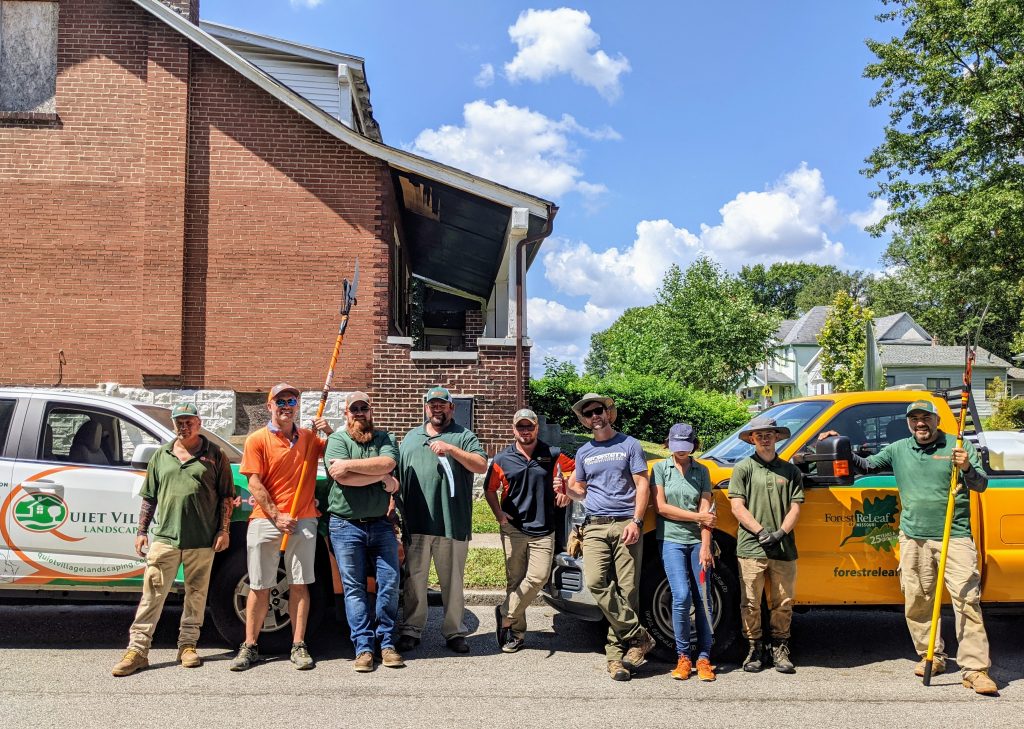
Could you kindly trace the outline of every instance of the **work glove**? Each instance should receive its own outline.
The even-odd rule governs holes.
[[[756,535],[757,540],[762,547],[767,548],[775,544],[773,534],[766,529],[762,528]]]

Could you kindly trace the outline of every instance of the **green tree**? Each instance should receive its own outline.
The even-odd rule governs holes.
[[[840,291],[832,302],[832,309],[824,324],[818,339],[821,346],[820,363],[822,377],[831,384],[834,392],[850,392],[864,389],[863,373],[866,355],[866,324],[873,316],[871,310],[861,305],[845,291]]]
[[[865,291],[865,276],[861,271],[847,272],[833,266],[819,266],[818,274],[809,281],[799,290],[795,298],[796,309],[803,314],[815,306],[829,305],[841,291],[856,299],[861,299]]]
[[[785,318],[795,318],[815,306],[829,304],[838,292],[842,290],[857,298],[863,293],[866,278],[862,272],[847,273],[832,265],[786,262],[779,262],[766,267],[762,264],[742,267],[738,275],[739,279],[750,292],[755,304],[760,310],[774,312]]]
[[[662,371],[667,355],[664,345],[657,335],[661,328],[662,309],[657,304],[627,309],[608,329],[591,336],[591,349],[585,361],[586,373],[601,377],[609,375],[637,373],[652,374]]]
[[[878,181],[877,195],[889,202],[889,214],[870,230],[876,234],[894,231],[885,258],[910,285],[906,310],[922,310],[921,323],[944,343],[963,342],[978,324],[978,315],[987,300],[992,304],[982,335],[982,345],[1004,357],[1024,348],[1024,210],[1024,5],[1002,0],[883,0],[889,9],[878,18],[899,34],[886,41],[867,41],[878,61],[866,67],[864,75],[881,83],[872,105],[888,105],[889,117],[884,140],[867,159],[866,174]]]

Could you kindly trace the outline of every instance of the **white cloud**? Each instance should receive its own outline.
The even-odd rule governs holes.
[[[467,103],[463,110],[463,126],[447,125],[422,131],[410,146],[410,150],[418,154],[441,161],[520,190],[555,200],[571,190],[591,198],[606,191],[605,185],[584,180],[578,164],[582,154],[574,142],[574,135],[596,140],[620,139],[619,134],[609,127],[593,130],[580,125],[571,115],[563,115],[559,121],[500,99],[492,105],[482,100]]]
[[[849,216],[849,220],[855,225],[863,229],[875,224],[879,222],[883,217],[889,213],[889,203],[885,200],[876,198],[867,210],[853,212]]]
[[[479,87],[484,88],[488,87],[493,84],[495,77],[495,73],[493,65],[489,63],[481,64],[480,70],[474,79],[474,84]]]
[[[590,332],[608,328],[620,312],[599,307],[589,302],[580,310],[571,309],[558,302],[532,296],[527,302],[528,332],[535,345],[531,352],[531,371],[536,376],[543,374],[543,361],[545,357],[552,356],[560,360],[572,360],[581,370],[583,360],[588,352]]]
[[[525,10],[508,30],[511,39],[519,49],[515,57],[503,66],[509,81],[516,82],[524,79],[539,82],[557,74],[568,74],[578,83],[595,88],[606,100],[613,101],[621,95],[620,75],[631,71],[628,59],[620,54],[614,59],[598,48],[601,38],[590,26],[591,18],[587,12],[563,7],[553,10]]]
[[[291,7],[296,8],[298,7],[315,8],[322,4],[323,0],[289,0]]]

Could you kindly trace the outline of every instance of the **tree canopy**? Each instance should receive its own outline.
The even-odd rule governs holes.
[[[858,299],[864,292],[867,278],[861,271],[847,272],[831,265],[790,262],[779,262],[767,266],[760,264],[743,266],[737,276],[750,292],[756,306],[763,311],[774,312],[787,319],[795,318],[815,306],[830,304],[838,292],[843,291]]]
[[[873,316],[871,310],[864,307],[848,294],[840,291],[832,302],[832,309],[824,324],[818,340],[821,346],[820,363],[822,377],[832,385],[835,392],[846,392],[864,390],[865,386],[863,373],[866,355],[866,324]]]

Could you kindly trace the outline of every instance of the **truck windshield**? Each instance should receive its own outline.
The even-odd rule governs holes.
[[[792,438],[797,436],[803,428],[823,411],[831,405],[830,401],[816,400],[780,404],[759,414],[760,416],[774,418],[779,426],[790,428]],[[738,438],[738,430],[700,456],[722,463],[732,464],[754,453],[754,446]],[[778,441],[776,448],[781,451],[789,439]]]
[[[158,406],[137,404],[134,406],[158,422],[173,433],[175,429],[170,414],[170,409]],[[201,433],[210,441],[220,447],[227,457],[230,463],[236,464],[241,462],[241,453],[235,446],[216,434],[202,428]]]

